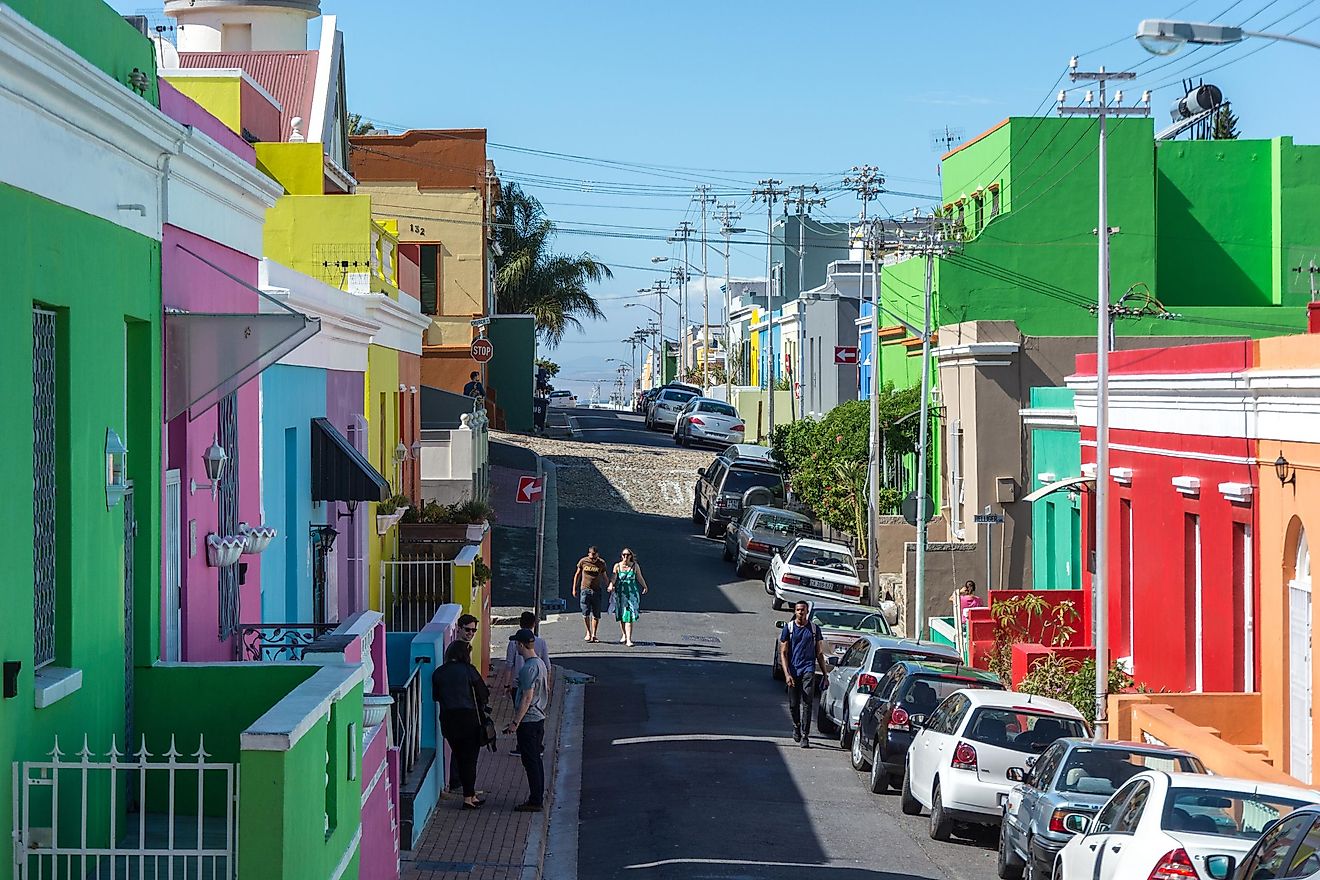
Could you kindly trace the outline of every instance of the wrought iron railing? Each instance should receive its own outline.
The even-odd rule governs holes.
[[[338,623],[262,623],[258,624],[243,624],[238,627],[238,638],[236,642],[236,659],[240,661],[298,661],[303,659],[306,649],[318,639],[336,628]]]
[[[380,594],[388,629],[393,632],[420,632],[430,621],[441,605],[454,601],[452,587],[454,565],[452,561],[429,558],[411,558],[382,561],[380,574],[381,582]]]
[[[422,710],[422,678],[420,666],[415,666],[406,683],[401,686],[390,685],[390,695],[394,698],[390,709],[393,744],[400,752],[400,777],[406,776],[417,760],[421,744]]]

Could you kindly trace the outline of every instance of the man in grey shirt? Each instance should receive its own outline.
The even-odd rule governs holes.
[[[528,779],[529,795],[527,801],[516,806],[514,810],[522,812],[540,812],[543,808],[545,777],[542,755],[548,699],[548,671],[544,663],[536,654],[536,635],[532,630],[523,628],[514,635],[513,641],[523,662],[516,679],[515,716],[504,732],[515,734],[519,754]]]

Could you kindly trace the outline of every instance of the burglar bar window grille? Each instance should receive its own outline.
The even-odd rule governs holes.
[[[218,408],[218,443],[229,455],[219,482],[218,502],[219,528],[220,534],[230,536],[239,534],[238,524],[239,514],[238,478],[240,467],[238,440],[237,407],[236,392],[231,392],[219,401]],[[224,641],[237,631],[239,618],[239,564],[219,567],[219,638]]]
[[[57,417],[56,314],[51,311],[33,308],[33,453],[34,485],[33,508],[34,545],[34,666],[38,668],[54,662],[56,651],[56,470]]]

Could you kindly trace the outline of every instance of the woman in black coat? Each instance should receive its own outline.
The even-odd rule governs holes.
[[[451,749],[463,789],[463,809],[476,809],[485,802],[476,796],[476,768],[481,746],[483,723],[478,708],[487,709],[489,701],[489,690],[480,673],[471,663],[471,643],[458,639],[449,645],[444,656],[445,661],[434,673],[432,679],[433,697],[438,708],[441,733]]]

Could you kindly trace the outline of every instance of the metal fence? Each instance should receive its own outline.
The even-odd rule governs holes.
[[[48,761],[14,762],[13,807],[16,880],[76,877],[101,880],[175,878],[191,880],[232,880],[236,875],[237,775],[234,763],[211,761],[200,736],[197,750],[190,755],[178,753],[172,738],[168,751],[152,756],[144,743],[135,755],[123,755],[113,743],[104,757],[92,753],[87,744],[73,756],[65,756],[56,740]]]
[[[32,314],[33,330],[33,453],[34,479],[33,512],[34,548],[34,665],[39,668],[55,660],[56,594],[56,492],[57,402],[56,313],[34,307]]]
[[[422,705],[422,679],[420,666],[415,666],[405,685],[390,687],[390,694],[393,698],[390,711],[392,743],[400,752],[400,778],[404,778],[416,763],[421,747]]]
[[[393,632],[418,632],[427,625],[440,606],[453,601],[453,561],[418,557],[394,560],[382,561],[380,572],[380,596],[388,629]]]
[[[263,624],[239,624],[236,645],[236,659],[240,661],[303,661],[306,648],[318,639],[336,628],[337,623],[267,623]]]

